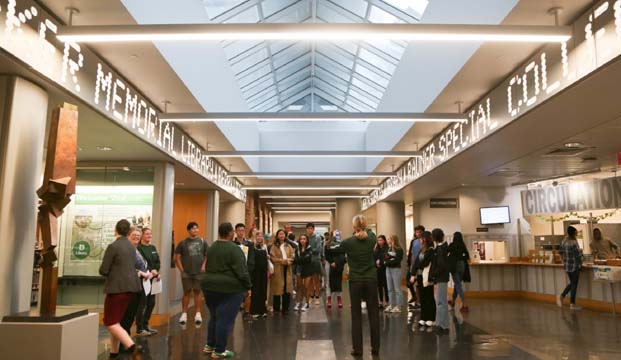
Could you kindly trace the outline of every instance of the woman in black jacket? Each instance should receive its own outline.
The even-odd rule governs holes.
[[[388,305],[389,297],[387,285],[386,268],[384,262],[384,258],[388,248],[385,236],[381,235],[377,237],[377,242],[374,249],[374,256],[377,273],[378,291],[379,299],[378,306],[380,309]]]
[[[330,291],[327,295],[327,307],[331,309],[332,303],[332,297],[336,295],[338,308],[343,308],[342,297],[342,291],[343,273],[346,262],[346,254],[334,250],[340,247],[340,242],[336,241],[336,239],[331,239],[333,240],[325,243],[325,257],[330,267],[329,270],[329,285]]]
[[[469,282],[469,279],[465,277],[469,272],[466,271],[468,266],[469,254],[464,242],[463,237],[461,232],[455,232],[453,236],[453,240],[449,246],[448,245],[450,271],[454,284],[454,289],[452,296],[452,301],[450,305],[456,306],[456,300],[458,296],[461,298],[461,310],[466,312],[468,308],[465,304],[465,300],[462,282]]]
[[[268,250],[265,244],[264,234],[260,232],[256,232],[254,235],[254,243],[255,249],[254,254],[255,258],[255,262],[253,270],[251,274],[253,287],[251,294],[251,301],[250,312],[253,318],[256,319],[267,316],[266,299],[267,301],[268,273]]]
[[[409,271],[413,274],[416,274],[416,281],[420,288],[420,294],[421,316],[419,322],[420,326],[433,326],[436,319],[436,305],[434,295],[434,286],[433,282],[429,280],[426,287],[423,281],[423,275],[424,269],[430,265],[434,255],[434,247],[430,231],[425,231],[422,235],[422,240],[421,249],[418,255],[418,261],[414,262],[414,267]],[[414,276],[412,276],[409,282],[414,282]]]
[[[311,281],[313,273],[312,254],[312,248],[310,247],[307,235],[303,234],[299,237],[298,242],[299,246],[295,253],[295,258],[294,263],[299,269],[301,282],[297,287],[295,311],[306,311],[309,307],[309,301],[311,290]]]

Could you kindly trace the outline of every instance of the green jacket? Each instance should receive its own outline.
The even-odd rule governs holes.
[[[140,242],[137,247],[138,250],[145,259],[148,265],[148,269],[151,270],[156,269],[159,273],[161,264],[160,258],[154,245],[144,245]]]
[[[336,248],[331,248],[331,252],[343,252],[347,254],[347,262],[349,265],[349,275],[348,277],[350,281],[377,281],[377,275],[374,256],[374,249],[376,242],[376,236],[371,230],[367,230],[367,238],[361,239],[353,236],[344,240],[340,243],[340,247]]]
[[[207,254],[206,270],[201,283],[203,290],[222,293],[240,293],[252,288],[252,285],[244,254],[237,244],[232,241],[217,240],[213,243]]]

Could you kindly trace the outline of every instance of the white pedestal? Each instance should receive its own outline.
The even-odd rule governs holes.
[[[98,328],[99,316],[96,312],[58,323],[0,322],[0,352],[2,359],[63,360],[76,360],[97,359],[98,343]]]

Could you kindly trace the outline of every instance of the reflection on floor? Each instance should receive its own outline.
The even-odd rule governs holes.
[[[382,347],[379,358],[394,360],[401,359],[484,359],[621,359],[621,319],[615,319],[610,315],[585,310],[574,312],[551,305],[521,300],[473,300],[469,302],[470,312],[463,315],[452,313],[450,335],[439,336],[427,329],[421,329],[418,325],[408,324],[408,314],[381,314]],[[352,359],[349,353],[351,349],[349,307],[346,300],[344,309],[327,309],[316,305],[307,313],[300,314],[292,312],[287,315],[276,315],[253,321],[244,321],[239,315],[229,347],[236,352],[236,359],[269,360],[292,360],[311,359],[315,360]],[[183,330],[174,317],[166,328],[161,328],[158,335],[137,340],[146,350],[144,359],[193,359],[208,358],[201,353],[206,337],[206,325],[197,328],[191,323]],[[107,359],[105,330],[102,329],[100,359]],[[368,346],[365,350],[364,359],[372,359]],[[367,323],[365,323],[365,344],[369,344]],[[414,312],[414,320],[418,319],[418,314]]]

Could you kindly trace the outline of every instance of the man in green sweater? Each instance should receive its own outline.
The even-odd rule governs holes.
[[[362,317],[362,301],[366,301],[370,327],[372,355],[379,355],[380,343],[380,332],[377,285],[377,276],[374,257],[374,249],[376,242],[376,236],[372,231],[367,229],[366,217],[358,215],[353,218],[354,235],[342,242],[338,248],[333,248],[332,252],[343,252],[347,254],[347,260],[349,267],[349,287],[351,303],[352,333],[352,342],[353,348],[351,355],[358,357],[363,356]]]
[[[228,358],[234,356],[233,352],[226,349],[227,341],[233,327],[236,315],[247,291],[253,287],[247,267],[245,256],[240,247],[233,242],[234,232],[233,226],[228,222],[220,225],[218,230],[219,234],[219,239],[213,243],[207,255],[207,263],[201,285],[207,307],[210,313],[208,329],[207,343],[204,347],[203,352],[209,354],[214,359]]]

